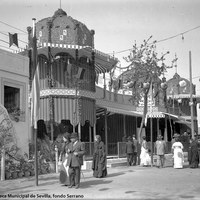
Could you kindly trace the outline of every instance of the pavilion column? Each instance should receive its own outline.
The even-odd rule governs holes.
[[[48,69],[49,79],[49,87],[50,89],[54,87],[53,70],[53,61],[51,52],[51,48],[49,46],[48,49],[48,63],[49,71]],[[49,103],[50,125],[51,135],[51,139],[53,142],[54,132],[54,126],[53,128],[54,122],[54,100],[53,96],[49,96]],[[48,37],[48,43],[51,43],[51,35],[52,21],[50,20],[48,21],[47,21]]]
[[[96,132],[96,123],[94,123],[93,130],[93,137],[95,140]]]
[[[159,120],[159,118],[156,118],[157,126],[157,137],[160,133]]]
[[[108,155],[108,145],[107,132],[107,109],[105,109],[104,112],[104,117],[105,123],[104,121],[105,125],[105,143],[106,151],[106,155]]]
[[[92,139],[92,133],[91,128],[92,128],[89,124],[89,144],[90,142],[89,149],[89,155],[93,154],[92,153],[92,145],[91,147]]]
[[[164,135],[164,139],[167,143],[168,139],[168,135],[167,132],[168,134],[167,121],[167,117],[165,115],[165,128]]]
[[[126,117],[127,116],[123,115],[123,131],[124,137],[127,137],[126,132]]]
[[[78,126],[78,134],[80,141],[81,139],[81,125],[79,121]]]
[[[104,85],[104,91],[103,98],[106,98],[106,84],[105,73],[103,73]]]

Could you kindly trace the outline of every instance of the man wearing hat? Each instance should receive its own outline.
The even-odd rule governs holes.
[[[70,184],[69,188],[72,188],[74,185],[76,189],[78,189],[80,184],[80,179],[81,165],[83,165],[83,156],[85,153],[85,145],[84,143],[79,141],[77,133],[72,133],[71,136],[71,143],[69,144],[68,151],[69,155],[68,157],[67,166],[69,166],[69,174]]]
[[[126,143],[126,147],[125,152],[127,155],[127,166],[131,166],[133,158],[134,149],[134,145],[131,137],[130,136],[127,138],[128,142]]]
[[[166,142],[162,140],[163,136],[162,135],[158,135],[157,140],[155,145],[157,157],[157,167],[163,168],[164,166],[164,156],[166,149]]]
[[[138,140],[136,138],[135,134],[132,136],[134,148],[133,157],[133,165],[137,165],[137,159],[139,164],[139,158],[138,154],[139,146]]]

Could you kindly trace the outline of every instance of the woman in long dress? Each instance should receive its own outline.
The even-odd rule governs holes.
[[[189,149],[188,158],[190,166],[190,168],[198,168],[199,162],[198,146],[198,142],[197,139],[191,139]]]
[[[60,167],[60,173],[59,180],[60,178],[60,183],[65,185],[68,186],[69,184],[69,176],[67,163],[68,155],[68,147],[70,143],[70,135],[69,133],[65,133],[63,136],[63,139],[64,143],[63,141],[61,152],[59,157],[59,161],[63,162],[62,163]]]
[[[179,141],[179,137],[177,134],[175,137],[175,141],[172,146],[172,151],[174,159],[174,168],[179,169],[179,168],[183,168],[184,157],[183,150],[183,146],[181,142]]]
[[[144,135],[142,138],[143,140],[141,146],[140,162],[140,166],[149,166],[151,164],[151,160],[148,152],[148,148],[146,138]]]
[[[107,176],[107,163],[105,149],[104,143],[101,141],[101,137],[100,135],[96,135],[95,138],[94,150],[93,159],[92,168],[93,172],[93,176],[97,178],[101,178]]]

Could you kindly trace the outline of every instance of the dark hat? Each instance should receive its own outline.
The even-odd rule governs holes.
[[[78,138],[78,134],[74,132],[72,133],[70,138],[72,139],[73,138]]]
[[[131,140],[132,139],[130,135],[127,139],[127,140]]]

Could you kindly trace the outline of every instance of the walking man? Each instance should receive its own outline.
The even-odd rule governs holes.
[[[138,146],[139,144],[137,139],[136,138],[135,133],[132,138],[133,138],[134,151],[133,154],[133,165],[137,165],[137,159],[139,163],[138,152]]]
[[[160,168],[158,167],[163,168],[164,166],[164,157],[166,149],[166,142],[162,140],[163,136],[162,135],[158,135],[157,140],[155,145],[157,157],[157,167]]]
[[[132,139],[129,135],[128,139],[128,143],[127,141],[126,146],[125,152],[127,155],[127,166],[131,166],[132,164],[133,154],[134,150],[134,146],[132,140]]]
[[[78,189],[80,185],[80,179],[81,165],[83,165],[83,156],[85,153],[85,146],[83,142],[78,141],[78,137],[77,133],[72,133],[71,136],[71,143],[69,144],[68,151],[69,155],[68,157],[67,166],[69,166],[69,176],[70,184],[69,188],[72,188],[74,185],[76,189]]]

